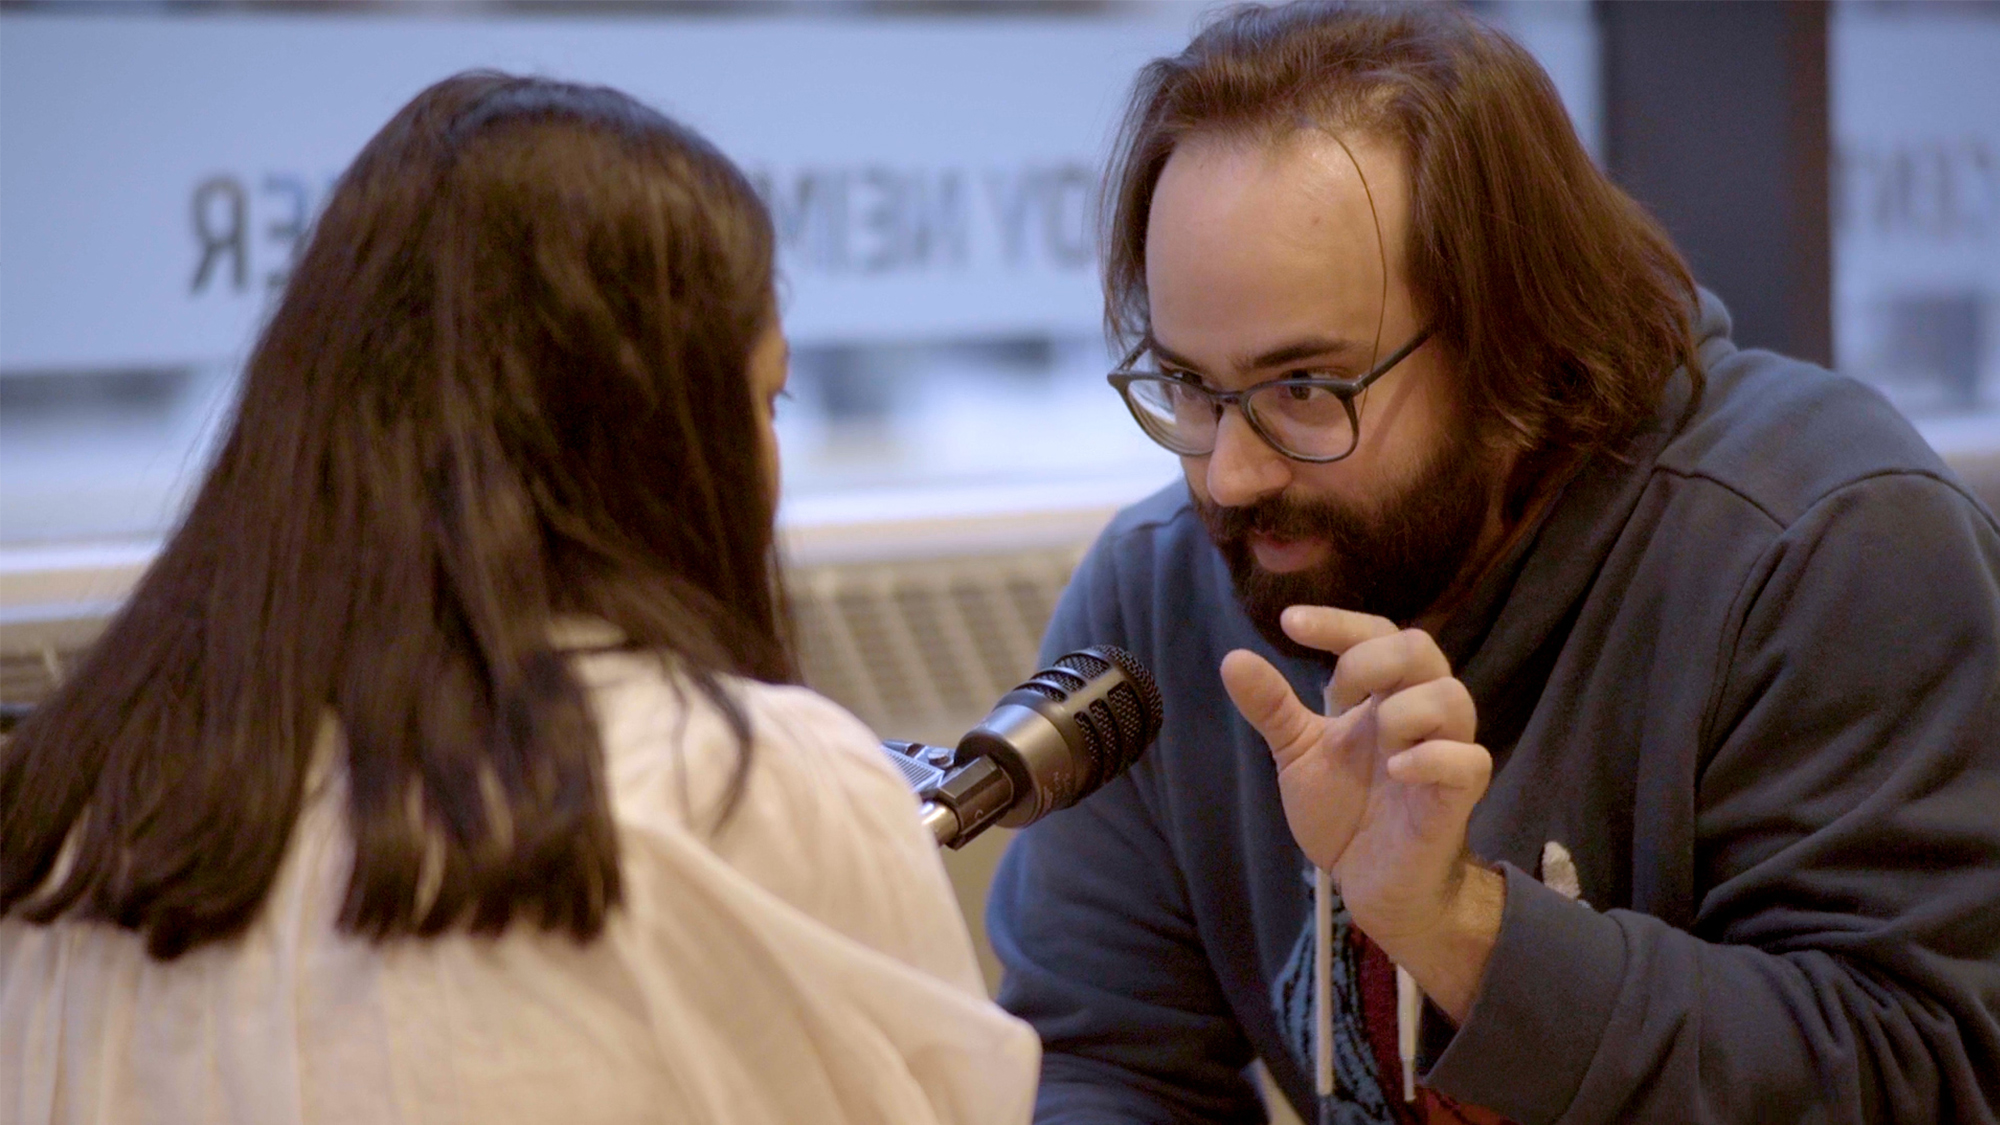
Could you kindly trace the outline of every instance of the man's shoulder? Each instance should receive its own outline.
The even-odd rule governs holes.
[[[1859,482],[1888,475],[1929,477],[1958,490],[1956,479],[1905,418],[1876,391],[1857,381],[1805,362],[1762,351],[1731,352],[1711,369],[1700,411],[1660,453],[1654,469],[1718,486],[1760,509],[1780,526],[1788,526],[1829,496]]]
[[[1201,531],[1200,521],[1184,481],[1175,480],[1150,495],[1119,510],[1106,526],[1100,538],[1098,549],[1150,551],[1165,543],[1177,543],[1188,539],[1191,533],[1199,535]]]
[[[1202,517],[1188,496],[1188,484],[1176,479],[1149,496],[1118,509],[1090,551],[1098,562],[1107,562],[1121,572],[1136,566],[1154,570],[1162,560],[1183,556],[1208,544],[1208,532],[1202,528]]]
[[[1108,523],[1075,572],[1058,613],[1059,622],[1080,614],[1091,619],[1089,627],[1094,636],[1112,627],[1132,645],[1153,628],[1163,615],[1188,616],[1231,599],[1227,569],[1211,541],[1183,482],[1176,482],[1120,510]]]

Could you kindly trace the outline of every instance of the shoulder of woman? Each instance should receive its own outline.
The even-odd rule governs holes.
[[[886,774],[893,775],[881,748],[881,739],[842,705],[803,686],[766,684],[752,681],[730,680],[727,685],[744,703],[753,725],[753,737],[761,741],[764,731],[757,729],[760,719],[770,734],[783,740],[865,760]]]
[[[659,655],[625,651],[582,655],[578,667],[598,722],[611,784],[623,798],[660,786],[693,799],[691,804],[675,798],[692,812],[724,799],[745,749],[721,707],[692,680]],[[913,800],[905,783],[889,763],[875,734],[840,705],[804,687],[766,684],[725,675],[715,682],[748,726],[750,763],[744,796],[753,800],[785,799],[783,793],[822,791],[898,807]]]

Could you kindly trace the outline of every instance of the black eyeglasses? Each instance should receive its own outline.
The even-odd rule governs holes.
[[[1144,432],[1160,445],[1181,456],[1205,456],[1213,452],[1224,407],[1237,406],[1256,434],[1276,451],[1293,460],[1310,463],[1329,463],[1348,457],[1358,445],[1359,420],[1353,399],[1431,338],[1428,327],[1368,371],[1353,380],[1323,376],[1279,378],[1236,391],[1220,391],[1203,386],[1191,376],[1120,368],[1107,376]]]

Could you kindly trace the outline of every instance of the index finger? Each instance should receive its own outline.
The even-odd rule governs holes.
[[[1387,618],[1327,606],[1295,605],[1287,608],[1281,613],[1280,624],[1286,634],[1299,644],[1340,655],[1366,640],[1393,635],[1399,631],[1398,626]]]
[[[1354,706],[1371,696],[1389,696],[1407,688],[1453,676],[1450,664],[1432,637],[1424,631],[1412,628],[1363,641],[1349,649],[1339,660],[1326,692],[1330,705],[1341,710]]]

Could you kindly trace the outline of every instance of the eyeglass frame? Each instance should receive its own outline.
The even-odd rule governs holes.
[[[1129,391],[1131,384],[1141,381],[1174,383],[1199,392],[1210,399],[1216,410],[1218,430],[1222,409],[1235,406],[1259,438],[1271,449],[1290,460],[1311,464],[1335,463],[1352,455],[1359,445],[1360,422],[1354,399],[1430,340],[1435,328],[1428,325],[1402,346],[1360,376],[1349,379],[1326,376],[1284,376],[1235,391],[1222,391],[1160,373],[1132,369],[1129,365],[1147,349],[1133,351],[1124,364],[1107,375],[1107,382],[1116,389],[1142,431],[1160,446],[1179,456],[1200,457],[1214,454],[1213,442],[1206,451],[1196,452],[1174,448],[1148,427]],[[1244,405],[1252,394],[1277,386],[1300,386],[1326,389],[1339,398],[1348,417],[1352,439],[1349,449],[1335,456],[1304,456],[1285,449]]]

